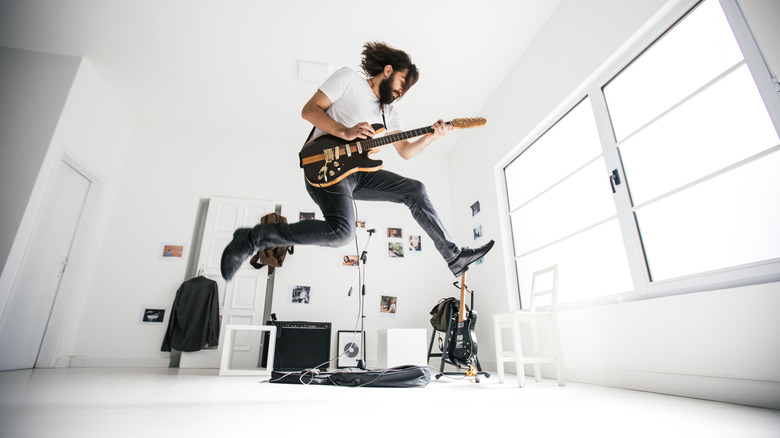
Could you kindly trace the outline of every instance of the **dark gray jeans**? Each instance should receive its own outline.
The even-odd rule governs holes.
[[[374,172],[357,172],[348,176],[338,183],[328,187],[315,187],[305,181],[307,191],[321,209],[324,220],[306,220],[295,223],[258,225],[251,231],[250,238],[261,249],[280,246],[300,245],[314,245],[336,247],[344,246],[354,237],[356,230],[356,220],[353,200],[376,201],[385,201],[405,204],[410,210],[413,217],[431,239],[435,247],[448,264],[458,256],[460,250],[444,227],[427,195],[425,187],[421,182],[383,170]]]

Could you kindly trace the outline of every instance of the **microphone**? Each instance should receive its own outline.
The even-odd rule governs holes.
[[[376,232],[376,229],[369,229],[366,231],[370,234],[368,235],[371,235]]]

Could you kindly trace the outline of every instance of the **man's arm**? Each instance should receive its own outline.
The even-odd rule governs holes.
[[[454,128],[450,125],[446,124],[442,119],[433,124],[432,126],[433,132],[423,136],[414,141],[403,140],[393,143],[394,146],[398,154],[403,158],[408,160],[421,152],[433,141],[443,137]]]
[[[327,133],[343,139],[349,141],[359,138],[364,139],[373,137],[375,133],[371,125],[366,122],[359,123],[354,126],[349,128],[337,122],[325,113],[332,104],[329,98],[321,91],[317,90],[310,100],[304,105],[301,115],[305,119],[321,130]]]

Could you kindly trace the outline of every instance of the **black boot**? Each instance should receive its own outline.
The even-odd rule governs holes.
[[[490,242],[476,249],[467,248],[463,248],[457,258],[448,264],[449,267],[455,276],[459,276],[468,270],[468,266],[472,263],[478,260],[488,253],[494,244],[494,240],[491,240]]]
[[[250,232],[253,230],[249,228],[242,228],[235,231],[233,239],[224,250],[221,259],[221,271],[222,277],[226,280],[230,280],[241,265],[246,259],[256,252],[256,248],[251,239]]]

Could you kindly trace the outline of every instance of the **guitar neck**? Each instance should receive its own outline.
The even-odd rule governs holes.
[[[460,306],[459,307],[459,322],[463,322],[466,318],[466,306],[465,301],[466,295],[465,297],[466,289],[466,275],[465,271],[462,275],[461,280]]]
[[[368,150],[384,146],[385,145],[399,141],[408,139],[434,132],[432,128],[429,126],[427,127],[423,127],[416,129],[388,135],[359,142],[363,150]],[[448,124],[452,125],[452,122],[445,122]]]

